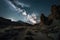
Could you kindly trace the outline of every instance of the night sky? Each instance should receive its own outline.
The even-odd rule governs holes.
[[[51,5],[56,4],[56,5],[60,5],[60,1],[59,0],[17,0],[18,2],[16,2],[16,4],[14,4],[14,1],[16,1],[16,0],[13,1],[11,0],[0,0],[0,17],[4,17],[4,18],[11,19],[12,21],[17,21],[17,20],[20,20],[25,22],[28,22],[31,23],[31,22],[29,22],[29,20],[31,21],[32,19],[35,19],[35,21],[40,19],[40,14],[43,13],[47,16],[52,12],[50,12],[50,7],[51,7]],[[15,8],[9,4],[9,1],[17,8]],[[34,16],[32,17],[32,19],[31,18],[28,20],[27,17],[31,17],[33,14]],[[20,10],[18,10],[20,8]],[[36,17],[36,19],[34,17]],[[18,3],[18,2],[20,2]],[[20,6],[19,6],[20,5]],[[29,15],[30,15],[30,16]],[[31,19],[31,20],[30,20]],[[35,23],[35,22],[34,23]]]

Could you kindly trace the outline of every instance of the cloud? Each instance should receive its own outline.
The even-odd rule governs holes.
[[[31,16],[33,17],[31,18],[37,19],[36,14],[34,14],[34,11]]]
[[[36,24],[37,23],[36,20],[35,21],[32,15],[27,15],[27,20],[33,24]]]
[[[23,7],[29,7],[31,6],[24,3],[20,2],[17,0],[13,1],[18,5],[21,5]]]
[[[25,12],[27,11],[25,11],[21,14],[24,15],[26,18],[27,22],[28,22],[32,24],[36,24],[37,22],[37,20],[36,22],[37,18],[35,14],[33,13],[30,15]]]
[[[24,10],[20,8],[18,8],[15,10],[19,13],[22,13]]]
[[[7,0],[6,0],[4,1],[8,3],[7,4],[11,5],[16,11],[16,7],[11,1]]]
[[[18,0],[6,0],[8,1],[15,5],[17,7],[21,6],[22,7],[30,7],[30,5],[23,3]]]
[[[24,3],[22,3],[17,0],[4,0],[9,4],[19,13],[24,11],[25,9],[23,8],[27,7],[29,7],[31,6]]]
[[[22,14],[22,15],[27,16],[27,14],[25,10]]]
[[[11,17],[12,18],[7,18],[10,19],[12,21],[17,21],[17,20]]]
[[[23,16],[25,16],[25,20],[26,19],[28,23],[35,24],[36,24],[38,20],[37,21],[37,17],[35,13],[34,12],[30,15],[26,13],[28,12],[23,8],[26,7],[31,7],[29,5],[22,3],[17,0],[7,0],[7,1],[18,13],[22,13]],[[10,19],[13,21],[13,19],[11,17]],[[22,6],[20,7],[17,6]]]

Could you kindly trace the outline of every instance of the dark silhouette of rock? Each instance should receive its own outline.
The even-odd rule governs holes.
[[[2,28],[6,27],[10,25],[11,27],[11,25],[14,26],[32,26],[32,25],[25,22],[19,21],[14,22],[16,21],[12,21],[8,19],[1,17],[0,18],[0,27]]]
[[[11,24],[11,20],[3,18],[4,17],[0,17],[0,28],[4,28]]]
[[[49,25],[50,25],[52,21],[53,20],[48,20],[50,19],[43,14],[41,14],[40,20],[41,20],[40,24],[44,25],[42,24]]]
[[[52,24],[53,20],[55,19],[59,19],[60,21],[60,5],[56,6],[58,5],[52,5],[51,8],[51,13],[47,18],[42,12],[40,19],[41,20],[40,24],[43,24],[48,25]]]
[[[0,17],[0,21],[6,22],[6,21],[10,22],[11,20],[6,19],[2,17]]]
[[[41,21],[40,26],[41,24],[43,25],[41,26],[40,27],[41,31],[41,32],[46,33],[48,37],[50,37],[50,39],[55,40],[60,40],[60,5],[52,5],[51,8],[51,13],[47,18],[43,13],[41,16]],[[47,24],[46,25],[46,23],[47,23]],[[58,34],[59,34],[59,35],[58,36]],[[49,36],[49,35],[50,35],[51,36]]]
[[[56,6],[58,5],[52,5],[51,8],[51,14],[49,16],[50,19],[60,19],[60,5]]]
[[[45,24],[47,17],[44,17],[46,16],[42,13],[40,18],[41,24]]]

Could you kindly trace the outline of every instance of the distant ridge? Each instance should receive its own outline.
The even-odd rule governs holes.
[[[2,25],[6,26],[6,25],[10,26],[8,25],[19,26],[31,26],[33,25],[20,21],[14,22],[16,21],[12,21],[9,19],[5,19],[7,18],[0,17],[0,26],[4,26]]]

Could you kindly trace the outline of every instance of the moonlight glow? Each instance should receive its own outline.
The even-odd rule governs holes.
[[[13,18],[7,18],[10,19],[12,21],[18,21]]]

